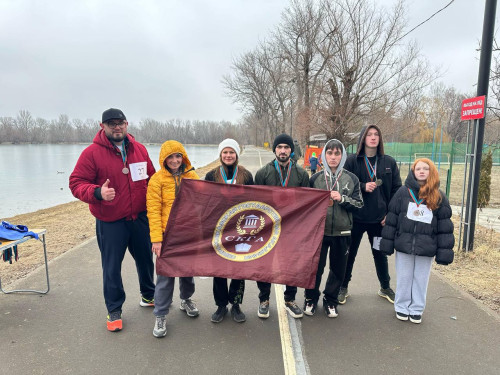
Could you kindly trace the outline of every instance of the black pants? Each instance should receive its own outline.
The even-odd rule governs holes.
[[[241,304],[243,300],[244,291],[245,287],[245,280],[241,280],[231,279],[228,290],[227,279],[225,278],[213,277],[213,293],[215,302],[217,306],[225,306],[229,303],[234,304]]]
[[[326,263],[327,256],[329,251],[329,272],[324,291],[324,300],[330,305],[338,306],[338,295],[345,273],[350,239],[349,236],[324,236],[323,239],[314,289],[305,289],[305,296],[306,300],[311,300],[317,305],[320,295],[319,288]]]
[[[152,255],[148,220],[145,212],[141,212],[136,220],[121,220],[113,222],[106,222],[96,219],[96,232],[98,244],[101,254],[101,260],[103,272],[103,289],[105,302],[108,312],[121,311],[126,296],[123,286],[121,274],[121,267],[127,247],[135,262],[139,279],[140,289],[142,296],[148,299],[153,299],[155,290],[154,279],[154,267]]]
[[[259,282],[258,280],[257,285],[260,291],[259,295],[259,299],[261,303],[262,302],[270,299],[271,287],[271,283],[263,282]],[[286,288],[284,294],[284,298],[285,302],[287,302],[294,301],[297,291],[297,287],[293,286],[286,286]]]
[[[373,249],[373,237],[381,237],[382,225],[378,223],[363,223],[355,222],[351,231],[351,241],[348,260],[344,280],[341,286],[347,288],[350,281],[351,281],[353,268],[355,260],[363,234],[367,232],[369,241],[372,249],[372,253],[375,265],[377,275],[381,288],[390,288],[390,280],[387,257],[381,251]]]

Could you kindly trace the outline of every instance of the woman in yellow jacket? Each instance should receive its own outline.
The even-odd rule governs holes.
[[[181,180],[185,178],[194,179],[200,179],[191,164],[182,144],[172,139],[162,144],[159,158],[160,170],[153,175],[149,181],[147,193],[147,215],[149,220],[150,234],[152,245],[152,250],[158,257],[160,254],[163,237],[173,202],[181,184]],[[166,319],[172,300],[175,282],[175,278],[157,275],[154,300],[154,314],[156,318],[153,335],[158,338],[166,336]],[[180,309],[186,312],[189,317],[198,317],[199,311],[191,298],[195,290],[194,277],[180,277],[179,281],[181,302]]]

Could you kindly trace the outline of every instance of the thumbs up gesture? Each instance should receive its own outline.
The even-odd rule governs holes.
[[[110,188],[109,185],[110,181],[108,178],[103,185],[101,187],[101,193],[102,199],[106,201],[110,201],[114,199],[115,197],[115,192],[114,188]]]

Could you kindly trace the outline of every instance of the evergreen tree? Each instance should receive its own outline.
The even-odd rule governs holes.
[[[492,168],[492,152],[491,147],[488,152],[485,156],[481,161],[480,179],[479,183],[478,202],[478,208],[482,208],[486,207],[489,203],[490,199],[491,172]]]

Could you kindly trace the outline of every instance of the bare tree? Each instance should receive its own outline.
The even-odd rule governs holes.
[[[325,97],[331,116],[323,122],[323,130],[328,136],[343,139],[347,133],[357,129],[361,122],[370,120],[371,114],[381,109],[391,112],[407,97],[413,93],[420,92],[436,78],[437,74],[432,72],[427,62],[419,56],[419,50],[415,44],[411,43],[404,45],[401,41],[405,33],[406,20],[403,0],[398,1],[390,11],[365,0],[338,0],[324,2],[326,15],[325,35],[331,30],[330,37],[333,41],[334,47],[338,50],[328,62],[327,68],[329,75],[327,82],[330,96]]]
[[[259,122],[266,122],[271,135],[287,129],[288,123],[295,123],[298,135],[307,139],[313,130],[345,141],[350,139],[348,133],[357,131],[361,124],[374,118],[380,119],[383,113],[396,117],[405,103],[405,99],[420,93],[437,77],[437,73],[432,71],[426,61],[420,57],[416,44],[402,42],[405,32],[404,1],[400,0],[390,11],[366,0],[292,0],[291,5],[283,14],[282,21],[268,42],[262,43],[255,51],[245,54],[234,62],[232,75],[223,78],[228,94]],[[286,120],[293,115],[295,120]]]
[[[30,112],[26,110],[20,110],[16,118],[15,124],[16,128],[18,134],[23,136],[23,139],[18,139],[18,141],[27,142],[32,142],[33,129],[35,122]]]

